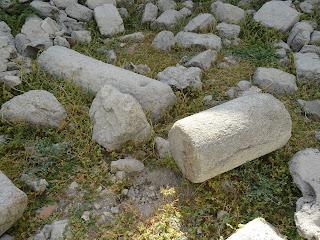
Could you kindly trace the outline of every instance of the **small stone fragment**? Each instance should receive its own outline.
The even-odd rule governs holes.
[[[112,161],[111,164],[111,172],[123,171],[127,173],[140,172],[144,169],[144,165],[141,161],[131,158],[126,158],[124,159],[120,159],[116,161]]]
[[[48,183],[45,179],[39,179],[35,177],[30,176],[27,174],[22,174],[20,178],[21,181],[28,187],[35,192],[39,194],[42,194],[46,189],[49,184]]]
[[[210,49],[203,52],[202,52],[195,56],[186,63],[185,66],[190,67],[196,67],[200,68],[204,70],[208,70],[211,66],[214,61],[216,60],[217,56],[217,52],[213,50]]]
[[[320,100],[304,101],[306,100],[298,99],[298,103],[303,110],[306,115],[313,119],[317,121],[320,121]]]

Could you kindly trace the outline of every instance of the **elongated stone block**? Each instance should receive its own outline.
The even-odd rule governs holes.
[[[156,119],[160,117],[162,112],[169,106],[173,105],[176,100],[174,93],[168,85],[147,77],[135,73],[103,62],[79,53],[73,50],[59,46],[53,46],[46,50],[39,56],[38,61],[40,67],[49,73],[58,77],[70,80],[84,88],[96,92],[100,90],[104,85],[108,84],[118,89],[120,92],[132,95],[141,105],[145,112],[151,112],[152,116]]]
[[[291,136],[291,130],[292,124],[290,115],[281,102],[269,94],[258,93],[241,97],[215,107],[177,121],[169,132],[170,147],[172,155],[185,177],[191,181],[197,183],[201,182],[237,167],[249,161],[257,158],[280,148],[285,145]]]

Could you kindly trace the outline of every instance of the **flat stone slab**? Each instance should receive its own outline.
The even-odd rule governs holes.
[[[215,35],[210,33],[206,34],[201,34],[189,32],[179,32],[175,37],[177,45],[183,48],[189,48],[197,46],[202,47],[208,49],[220,50],[222,46],[221,38]]]
[[[14,185],[9,178],[0,171],[0,236],[8,230],[22,215],[24,211],[27,206],[28,199],[26,194]]]
[[[297,79],[299,81],[304,82],[312,81],[320,83],[320,57],[318,54],[314,53],[297,53],[294,55],[295,59],[295,63]]]
[[[270,1],[266,3],[254,14],[254,20],[257,22],[261,23],[263,26],[277,29],[278,30],[285,32],[291,29],[292,26],[299,21],[300,15],[296,10],[292,8],[286,3],[282,1]]]
[[[199,183],[237,167],[249,161],[269,153],[284,146],[291,136],[291,118],[283,103],[278,100],[269,94],[256,93],[240,97],[202,112],[190,116],[177,121],[173,126],[169,132],[169,139],[171,152],[173,157],[184,176],[194,183]]]
[[[239,229],[226,240],[283,240],[287,239],[285,237],[280,235],[273,226],[268,223],[265,219],[261,218],[256,218],[243,226]]]
[[[120,92],[132,95],[141,105],[145,112],[150,112],[154,118],[158,119],[167,108],[175,103],[176,98],[169,85],[160,82],[150,78],[135,73],[97,60],[79,53],[73,50],[58,46],[53,46],[41,54],[38,59],[38,62],[42,69],[43,69],[51,74],[64,79],[71,80],[85,89],[95,92],[99,91],[104,85],[108,84],[118,89]]]

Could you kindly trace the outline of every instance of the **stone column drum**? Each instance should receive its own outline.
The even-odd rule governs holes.
[[[249,161],[257,158],[280,148],[285,145],[291,136],[291,130],[292,124],[290,115],[283,104],[273,96],[269,94],[258,93],[241,97],[212,108],[177,121],[173,126],[169,133],[169,137],[171,153],[177,164],[186,178],[195,183],[201,182],[237,167]]]

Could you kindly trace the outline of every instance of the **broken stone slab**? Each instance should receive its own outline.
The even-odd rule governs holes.
[[[201,89],[202,87],[201,76],[202,72],[200,68],[196,67],[191,67],[187,68],[178,64],[177,66],[168,67],[161,72],[157,73],[157,78],[162,82],[168,84],[177,88],[178,89],[182,90],[188,87],[190,87],[193,89]]]
[[[189,23],[184,27],[183,31],[188,32],[200,32],[205,33],[203,32],[208,32],[214,28],[216,24],[216,21],[213,15],[208,13],[201,13],[189,21]]]
[[[288,45],[292,48],[293,51],[300,51],[301,48],[309,43],[311,38],[311,34],[313,31],[314,30],[312,25],[310,23],[306,22],[299,22],[295,24],[290,32],[290,34],[287,41]]]
[[[219,22],[223,22],[233,24],[239,24],[245,17],[245,11],[242,9],[236,6],[226,3],[221,2],[219,1],[215,1],[211,6],[211,11]]]
[[[210,50],[207,50],[198,54],[189,60],[185,65],[185,66],[190,67],[196,67],[200,68],[204,70],[208,70],[211,66],[214,61],[216,60],[217,56],[217,52],[213,50],[209,49]]]
[[[175,37],[177,45],[180,47],[185,48],[197,47],[202,47],[208,49],[220,50],[222,46],[221,38],[211,33],[205,34],[201,34],[189,32],[179,32]]]
[[[80,4],[76,3],[68,6],[67,7],[65,10],[65,11],[67,14],[69,16],[79,21],[87,22],[91,20],[93,16],[93,11],[90,9]]]
[[[296,78],[294,75],[290,74],[278,69],[274,68],[268,68],[260,67],[258,68],[257,68],[255,73],[253,77],[253,83],[257,85],[260,88],[267,92],[282,95],[291,95],[295,93],[298,89],[296,83]]]
[[[173,33],[169,31],[162,31],[156,35],[152,43],[152,46],[157,49],[164,51],[170,51],[171,49],[175,44],[175,38]]]
[[[152,3],[147,3],[145,7],[144,12],[142,17],[142,21],[143,25],[145,23],[149,23],[153,22],[157,19],[158,13],[158,7]]]
[[[291,128],[292,124],[290,115],[283,104],[278,100],[269,94],[256,93],[237,98],[207,110],[190,116],[180,120],[175,123],[169,132],[169,138],[171,153],[178,166],[186,178],[195,183],[200,183],[252,160],[276,150],[284,146],[291,136]]]
[[[129,141],[132,141],[136,143],[142,142],[148,139],[151,133],[151,127],[147,120],[140,104],[131,95],[122,93],[112,86],[105,85],[97,94],[90,108],[89,114],[92,122],[93,122],[93,134],[92,136],[95,141],[109,151],[120,149],[123,144]]]
[[[242,227],[237,230],[234,234],[227,238],[227,240],[285,240],[286,238],[278,233],[274,227],[268,223],[265,219],[261,218],[257,218],[249,222]]]
[[[8,230],[22,215],[27,206],[28,199],[26,194],[14,185],[9,178],[0,171],[0,236]]]
[[[106,5],[99,6],[94,9],[94,16],[98,26],[101,34],[106,37],[109,37],[125,31],[123,21],[121,17],[117,8],[112,4],[104,4]]]
[[[101,6],[105,4],[111,4],[115,6],[117,5],[117,4],[116,0],[87,0],[86,3],[86,4],[90,9],[94,10],[96,7]]]
[[[295,66],[296,70],[297,80],[303,82],[308,82],[310,81],[318,83],[320,82],[320,57],[318,54],[314,53],[297,53],[294,55],[295,61]]]
[[[298,103],[303,110],[306,115],[313,119],[317,121],[320,121],[320,100],[304,101],[306,100],[298,99]]]
[[[155,119],[158,119],[165,110],[167,108],[175,103],[176,98],[173,92],[169,86],[158,81],[132,72],[97,60],[79,53],[73,50],[58,46],[53,46],[41,54],[38,59],[40,67],[51,74],[62,78],[71,80],[85,89],[95,92],[99,91],[104,85],[108,84],[118,89],[120,92],[132,95],[141,105],[146,112],[150,112]]]
[[[300,13],[295,10],[296,9],[290,7],[288,4],[283,1],[269,1],[264,4],[254,15],[254,20],[259,23],[266,27],[273,28],[274,28],[283,32],[290,30],[292,26],[298,22],[300,17]]]
[[[115,173],[115,172],[119,171],[123,171],[127,173],[138,172],[140,172],[144,170],[144,165],[141,161],[131,158],[123,158],[125,159],[120,159],[116,161],[112,161],[111,164],[110,169],[111,167],[111,172]]]
[[[42,90],[31,90],[25,93],[14,97],[10,100],[6,102],[1,106],[0,113],[0,117],[7,121],[15,123],[16,122],[25,122],[32,125],[47,127],[59,127],[65,119],[67,115],[65,110],[63,107],[54,96],[54,95],[46,91]]]

